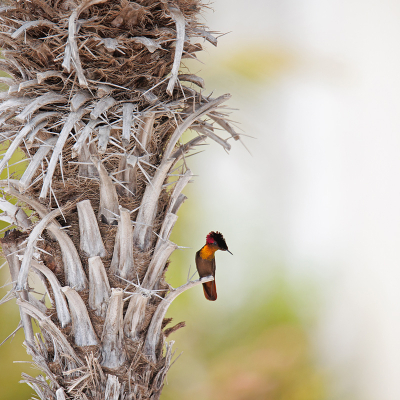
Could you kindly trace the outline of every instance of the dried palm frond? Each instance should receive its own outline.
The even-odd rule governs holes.
[[[27,157],[27,168],[19,179],[8,175],[0,183],[4,197],[0,200],[1,219],[14,226],[1,241],[11,272],[13,287],[7,298],[17,297],[27,351],[46,377],[32,378],[24,374],[24,381],[30,385],[41,399],[158,399],[173,355],[172,342],[166,343],[166,336],[185,324],[164,330],[167,324],[165,313],[174,298],[188,288],[213,279],[206,277],[174,289],[163,280],[169,257],[178,246],[169,240],[179,209],[186,197],[181,192],[193,175],[183,162],[178,180],[171,182],[169,176],[185,156],[209,137],[229,151],[230,143],[215,133],[214,124],[218,124],[236,140],[240,137],[230,125],[222,108],[229,95],[212,98],[197,90],[204,87],[204,81],[197,76],[179,73],[182,59],[195,57],[202,50],[201,37],[216,46],[218,40],[197,18],[203,6],[199,0],[137,0],[13,0],[0,7],[0,43],[5,58],[0,67],[11,76],[1,81],[10,87],[0,100],[1,138],[9,143],[0,161],[0,173],[7,173],[15,150],[21,149]],[[33,296],[29,276],[36,273],[43,282],[52,305],[51,310]],[[185,143],[180,143],[182,135],[189,128],[200,135]],[[38,321],[42,333],[34,335],[31,319]],[[39,220],[32,224],[28,210]]]

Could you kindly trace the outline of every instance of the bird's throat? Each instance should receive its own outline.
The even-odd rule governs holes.
[[[202,259],[211,260],[214,258],[214,254],[218,249],[218,247],[214,245],[206,244],[200,251],[200,256]]]

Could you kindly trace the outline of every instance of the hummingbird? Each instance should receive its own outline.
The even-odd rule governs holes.
[[[200,278],[211,275],[214,277],[213,281],[203,283],[203,288],[204,294],[207,300],[214,301],[217,299],[216,283],[215,278],[216,264],[214,255],[217,250],[227,251],[232,254],[228,249],[228,247],[223,236],[220,232],[216,232],[212,231],[207,235],[206,239],[206,243],[200,250],[196,252],[195,262]]]

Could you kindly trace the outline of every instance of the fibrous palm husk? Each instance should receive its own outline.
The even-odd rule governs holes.
[[[165,336],[184,324],[164,330],[169,320],[164,318],[170,302],[185,289],[214,278],[206,277],[174,289],[163,280],[169,257],[178,246],[169,240],[179,209],[186,197],[181,193],[193,174],[182,159],[208,137],[229,150],[229,142],[215,133],[214,123],[225,129],[236,141],[240,137],[226,119],[226,111],[222,108],[229,95],[214,98],[202,95],[203,79],[180,71],[182,58],[195,58],[204,39],[216,46],[217,38],[196,20],[203,6],[198,0],[155,1],[151,0],[17,0],[0,6],[0,42],[5,59],[0,61],[0,68],[11,76],[2,80],[9,88],[0,98],[1,141],[8,144],[0,161],[0,171],[4,176],[17,149],[23,149],[29,164],[20,179],[9,175],[0,182],[3,194],[0,219],[14,226],[2,239],[3,251],[9,264],[14,284],[5,300],[16,297],[19,306],[27,351],[45,375],[34,378],[24,375],[24,381],[30,385],[41,399],[158,399],[172,358],[172,342],[166,343]],[[44,282],[52,309],[33,297],[30,277],[33,272]],[[181,136],[188,129],[198,132],[198,136],[186,143],[180,143]],[[42,333],[34,335],[31,318],[38,322]]]

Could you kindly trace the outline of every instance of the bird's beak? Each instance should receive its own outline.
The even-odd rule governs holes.
[[[228,252],[232,255],[234,254],[232,253],[227,249],[225,250]]]

